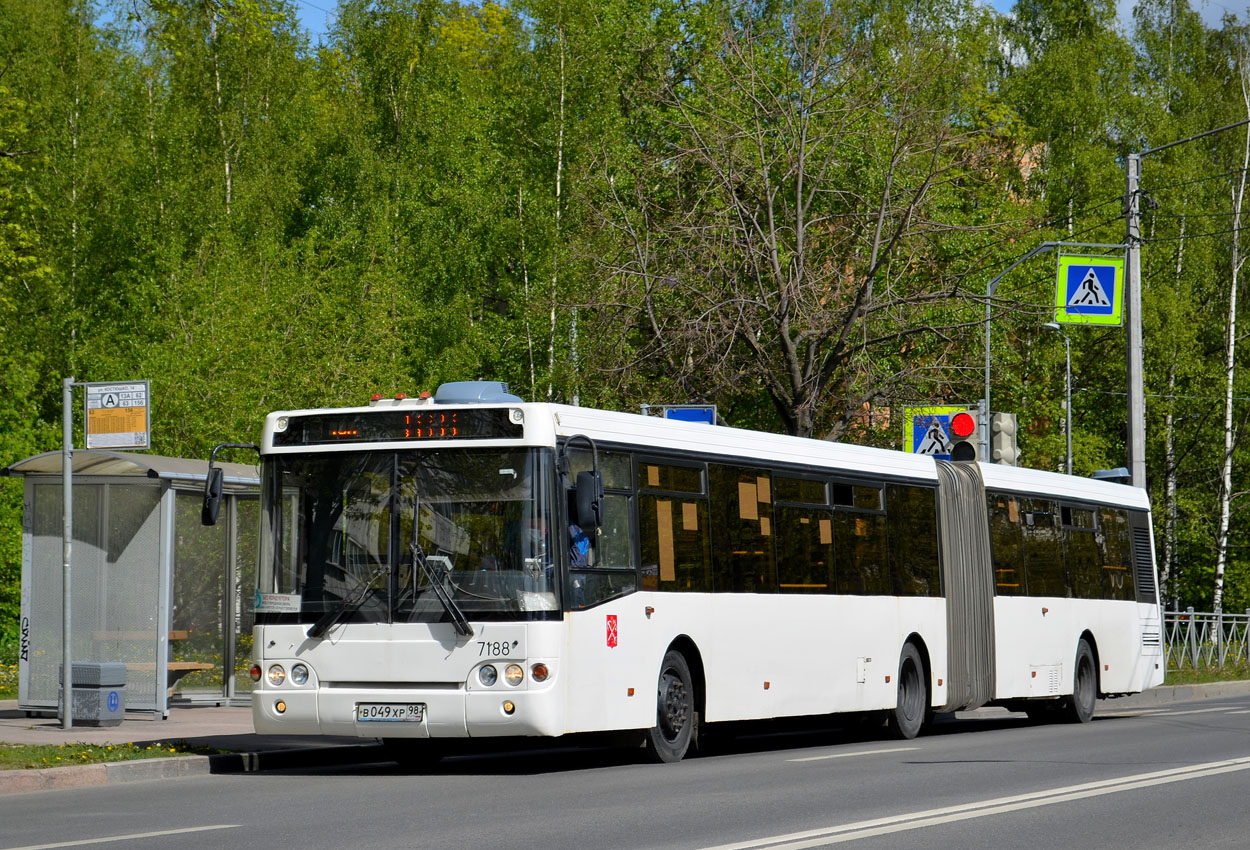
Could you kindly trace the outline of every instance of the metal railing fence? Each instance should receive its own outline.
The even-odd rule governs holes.
[[[1250,631],[1250,608],[1241,614],[1195,612],[1192,607],[1182,611],[1164,611],[1163,618],[1168,671],[1216,667],[1247,662],[1250,658],[1248,635]]]

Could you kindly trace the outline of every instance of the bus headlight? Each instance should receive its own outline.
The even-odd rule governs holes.
[[[291,675],[291,680],[294,685],[301,686],[307,683],[309,676],[309,671],[306,665],[298,663],[292,666]]]
[[[257,664],[253,664],[249,669],[249,675],[252,682],[260,682],[262,675],[262,668]]]
[[[478,676],[481,683],[485,686],[489,687],[494,685],[498,678],[498,673],[496,668],[492,665],[487,664],[480,668]]]
[[[509,664],[505,669],[504,677],[507,683],[512,686],[519,685],[523,679],[524,675],[523,669],[520,665],[514,664]]]
[[[286,673],[283,667],[277,664],[273,664],[268,671],[268,680],[270,684],[276,687],[282,685],[286,678]]]
[[[546,681],[550,674],[549,668],[543,663],[539,662],[531,665],[531,677],[536,682],[542,682]]]

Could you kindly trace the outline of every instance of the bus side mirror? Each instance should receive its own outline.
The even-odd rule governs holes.
[[[205,484],[204,496],[201,516],[202,526],[212,526],[216,524],[218,519],[223,488],[224,472],[221,468],[210,466]]]
[[[598,472],[583,471],[577,473],[576,482],[576,492],[577,524],[586,532],[592,531],[601,525],[601,502],[603,494],[602,476]]]

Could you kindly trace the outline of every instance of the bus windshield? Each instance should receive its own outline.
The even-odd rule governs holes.
[[[270,456],[265,466],[258,619],[311,622],[329,613],[334,622],[450,622],[454,607],[476,620],[547,619],[560,610],[554,561],[551,450],[458,448],[449,450],[344,452]],[[441,601],[431,582],[438,582],[446,593]]]

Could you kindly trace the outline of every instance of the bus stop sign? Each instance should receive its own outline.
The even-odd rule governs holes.
[[[150,415],[149,411],[150,383],[145,381],[126,383],[85,383],[86,393],[85,403],[86,407],[85,428],[87,449],[146,449],[150,447]]]

